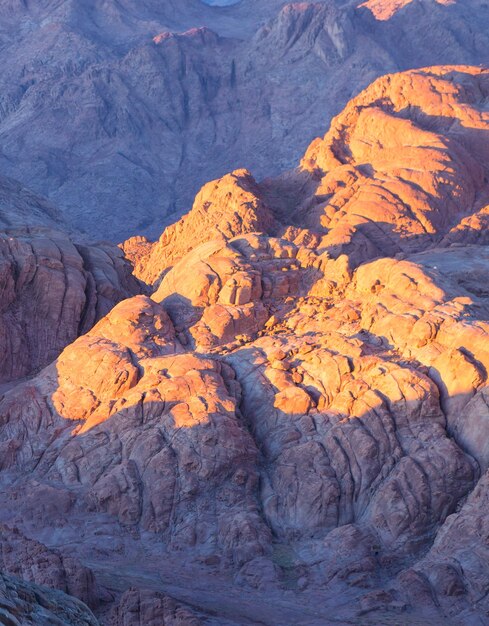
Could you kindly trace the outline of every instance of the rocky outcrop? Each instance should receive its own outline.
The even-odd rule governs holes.
[[[487,593],[488,580],[487,569],[487,544],[482,537],[487,537],[487,524],[488,476],[486,472],[459,511],[450,516],[442,529],[428,554],[410,570],[402,572],[399,577],[399,584],[405,584],[413,602],[418,600],[420,587],[428,588],[432,592],[433,601],[441,605],[447,614],[461,615],[464,621],[477,620],[484,622],[488,612]]]
[[[383,77],[352,101],[335,120],[324,139],[313,142],[302,162],[302,172],[310,172],[318,181],[314,194],[298,209],[297,222],[325,232],[320,245],[336,256],[346,252],[355,263],[377,256],[391,256],[397,253],[421,250],[440,241],[446,236],[448,242],[455,241],[459,232],[462,242],[473,221],[476,228],[484,217],[482,208],[486,203],[486,158],[489,148],[486,134],[489,122],[484,103],[489,89],[488,72],[481,69],[447,67],[415,71]]]
[[[256,481],[256,450],[250,437],[237,415],[239,392],[232,369],[220,362],[184,353],[174,334],[173,326],[161,306],[143,296],[120,304],[90,332],[64,351],[59,360],[37,379],[6,394],[1,414],[11,432],[2,440],[5,447],[4,469],[18,467],[23,473],[29,468],[57,487],[51,493],[52,510],[63,510],[63,516],[79,510],[100,511],[115,515],[124,527],[139,527],[157,533],[176,549],[212,554],[216,551],[232,563],[241,564],[267,550],[268,530],[260,519],[254,492]],[[47,523],[52,513],[33,503],[29,516],[36,516],[38,525]],[[29,395],[29,407],[20,399]],[[34,443],[30,434],[34,429],[37,433]],[[100,464],[101,454],[107,460]]]
[[[163,306],[143,296],[123,302],[88,333],[65,350],[56,363],[32,381],[7,392],[1,404],[4,471],[19,477],[5,492],[22,502],[22,517],[40,529],[62,516],[70,526],[76,518],[104,513],[117,519],[122,528],[155,532],[170,550],[242,570],[241,580],[266,580],[275,585],[285,574],[273,556],[273,544],[294,546],[294,561],[287,565],[308,588],[352,586],[361,605],[379,608],[377,596],[362,600],[361,588],[374,588],[383,567],[401,568],[406,559],[423,553],[476,483],[485,453],[460,435],[477,431],[478,412],[465,410],[483,391],[486,379],[485,322],[467,322],[467,309],[486,306],[483,296],[471,296],[459,281],[473,249],[438,250],[401,260],[381,260],[362,265],[352,276],[323,291],[325,280],[317,252],[283,241],[248,234],[224,244],[205,244],[187,256],[196,291],[178,279],[178,265],[166,275],[156,295],[181,326],[176,330]],[[210,346],[199,338],[220,300],[233,311],[251,305],[264,311],[261,325],[241,337]],[[194,339],[200,352],[214,350],[213,357],[186,352]],[[42,491],[49,492],[50,507],[36,505]],[[383,606],[400,602],[391,592]],[[178,296],[192,316],[178,310]],[[348,541],[357,547],[346,557]],[[260,558],[271,564],[272,578]],[[237,282],[228,286],[226,272]],[[296,259],[309,259],[302,268]],[[452,341],[460,337],[460,349]]]
[[[275,305],[306,291],[314,274],[314,269],[308,271],[314,258],[308,251],[283,240],[255,235],[231,239],[228,243],[218,240],[197,247],[172,268],[152,297],[163,304],[175,321],[179,330],[189,327],[196,349],[204,352],[228,344],[235,345],[235,341],[246,341],[262,331]],[[194,278],[192,282],[184,280],[189,272]]]
[[[88,608],[79,601],[58,591],[54,591],[18,580],[4,574],[0,574],[0,619],[5,626],[22,626],[26,624],[36,624],[36,626],[51,626],[55,624],[62,624],[68,626],[99,626],[98,622]]]
[[[164,231],[158,242],[152,245],[145,240],[131,240],[123,246],[128,256],[135,261],[136,275],[156,287],[167,271],[185,254],[203,242],[255,232],[278,234],[291,241],[337,258],[346,254],[351,268],[372,258],[420,251],[434,245],[449,246],[453,243],[485,243],[485,226],[488,198],[486,187],[489,119],[484,108],[489,86],[488,72],[479,68],[447,66],[384,76],[355,98],[333,122],[326,136],[312,143],[297,170],[257,184],[248,172],[237,171],[205,186],[197,197],[192,210],[182,219]]]
[[[229,239],[237,235],[258,232],[271,233],[276,225],[273,212],[261,197],[260,188],[250,173],[245,170],[238,170],[204,186],[197,196],[191,211],[179,221],[165,229],[160,239],[150,248],[144,240],[130,240],[123,245],[124,253],[135,260],[135,275],[149,284],[158,284],[164,272],[180,259],[197,246],[205,242],[218,238]]]
[[[140,287],[131,275],[129,266],[115,247],[78,246],[62,233],[39,233],[15,237],[2,234],[0,240],[2,302],[0,308],[0,342],[4,349],[4,356],[0,370],[0,381],[6,382],[24,377],[53,360],[63,348],[92,326],[95,321],[107,313],[116,302],[139,291]]]
[[[92,608],[97,608],[101,601],[106,595],[101,588],[97,586],[93,573],[74,558],[55,550],[49,549],[39,542],[25,537],[19,530],[2,526],[0,530],[0,567],[2,572],[20,579],[63,592],[79,599]]]
[[[124,593],[119,602],[112,612],[109,623],[110,626],[139,626],[143,624],[147,626],[201,626],[202,622],[192,611],[165,595],[154,591],[131,589]]]

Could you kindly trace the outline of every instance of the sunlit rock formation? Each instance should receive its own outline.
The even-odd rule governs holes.
[[[0,564],[0,569],[26,578],[32,552],[59,564],[59,577],[49,581],[43,569],[32,582],[56,586],[87,601],[101,622],[109,625],[231,623],[336,623],[487,623],[486,517],[489,462],[487,388],[489,361],[489,256],[485,234],[489,153],[489,71],[472,66],[443,66],[384,76],[355,98],[334,120],[324,138],[313,141],[297,169],[258,183],[247,170],[238,170],[204,186],[187,216],[165,230],[157,243],[135,237],[121,246],[152,292],[127,298],[63,350],[61,355],[35,376],[5,391],[0,399],[1,521],[20,534],[12,543],[26,565],[15,569],[11,555]],[[73,562],[80,563],[80,577],[73,578]]]

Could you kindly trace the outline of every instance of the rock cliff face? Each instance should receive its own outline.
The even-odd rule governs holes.
[[[88,329],[120,300],[140,292],[141,286],[131,274],[131,267],[117,247],[108,243],[94,244],[82,237],[59,229],[63,226],[56,211],[45,201],[8,179],[0,179],[0,221],[2,228],[0,235],[0,342],[3,352],[0,367],[0,384],[23,378],[48,364],[57,357],[63,348]]]
[[[26,537],[16,528],[13,529],[3,525],[0,529],[0,567],[3,572],[29,582],[55,589],[76,597],[92,608],[97,608],[106,597],[104,590],[97,585],[93,572],[72,557],[67,556],[58,551],[49,549],[41,543]]]
[[[22,181],[60,206],[70,226],[85,229],[93,236],[119,241],[133,235],[158,236],[162,225],[188,209],[200,185],[244,166],[258,178],[278,174],[295,164],[313,138],[324,132],[331,117],[373,79],[388,72],[441,63],[486,63],[489,59],[489,17],[485,0],[467,0],[447,3],[431,0],[359,2],[333,1],[285,4],[282,0],[245,0],[228,7],[208,7],[199,0],[91,1],[82,2],[44,0],[35,3],[3,2],[0,30],[1,94],[0,98],[1,172]]]
[[[303,624],[489,623],[486,521],[489,463],[487,389],[489,362],[489,258],[485,230],[487,218],[489,71],[469,66],[443,66],[384,76],[350,102],[323,138],[312,142],[298,169],[258,183],[247,170],[238,170],[204,186],[188,215],[166,230],[155,245],[140,236],[122,245],[151,291],[121,301],[37,375],[4,391],[0,400],[0,520],[4,525],[0,570],[73,594],[91,606],[102,624]],[[77,603],[69,623],[86,623]]]

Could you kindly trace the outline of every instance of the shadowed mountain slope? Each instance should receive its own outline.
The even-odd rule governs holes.
[[[132,268],[117,247],[110,243],[95,243],[79,233],[69,233],[57,210],[48,202],[10,179],[0,178],[0,344],[2,348],[2,359],[0,365],[0,385],[23,378],[48,364],[57,357],[63,348],[89,329],[119,301],[141,292],[142,286],[132,274]]]
[[[54,201],[70,225],[87,230],[92,235],[118,241],[131,235],[157,235],[163,226],[188,208],[200,185],[237,168],[249,168],[259,180],[266,175],[276,175],[295,164],[313,137],[323,132],[332,116],[377,76],[396,70],[443,63],[488,63],[489,12],[484,0],[468,0],[446,3],[429,0],[367,3],[336,1],[290,4],[244,0],[230,7],[208,7],[198,0],[122,2],[44,0],[36,3],[10,2],[3,6],[0,30],[0,60],[3,69],[0,81],[0,170]]]

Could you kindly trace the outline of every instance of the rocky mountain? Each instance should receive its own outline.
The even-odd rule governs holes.
[[[120,241],[132,235],[157,236],[164,224],[188,209],[200,186],[237,168],[248,168],[259,180],[266,175],[276,175],[293,166],[313,138],[326,130],[328,122],[350,99],[375,78],[388,72],[441,63],[488,63],[489,21],[486,0],[336,1],[285,4],[282,0],[243,0],[237,3],[203,3],[199,0],[116,0],[103,1],[42,0],[36,3],[11,0],[3,3],[0,30],[0,60],[3,70],[0,80],[0,171],[20,181],[57,204],[70,226],[86,230],[90,235]]]
[[[298,168],[258,183],[248,170],[237,170],[203,186],[187,216],[166,229],[155,245],[139,236],[121,246],[149,290],[118,303],[40,372],[2,392],[0,400],[0,570],[25,580],[11,585],[43,585],[70,593],[89,605],[100,624],[114,626],[285,624],[489,624],[487,549],[488,443],[487,372],[489,368],[489,315],[487,218],[489,167],[489,70],[471,66],[440,66],[387,75],[373,82],[334,118],[325,137],[312,141]],[[62,623],[91,624],[84,612]],[[36,214],[53,212],[39,200]]]

